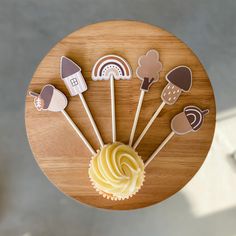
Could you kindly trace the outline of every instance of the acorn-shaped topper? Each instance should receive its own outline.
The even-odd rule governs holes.
[[[172,119],[171,124],[171,128],[174,133],[178,135],[183,135],[187,133],[192,131],[195,132],[199,130],[204,120],[204,116],[209,113],[209,109],[203,110],[195,106],[188,106],[184,108],[184,111],[178,114]]]
[[[180,95],[182,91],[187,92],[191,89],[192,81],[192,73],[190,68],[186,66],[180,66],[176,67],[172,70],[166,75],[166,80],[169,82],[164,89],[161,96],[162,99],[166,104],[171,105],[175,103]]]
[[[63,111],[67,105],[68,102],[66,96],[60,91],[50,84],[44,86],[40,93],[40,94],[33,92],[30,91],[29,94],[30,96],[34,97],[34,104],[38,111],[46,110],[50,111],[55,112]]]

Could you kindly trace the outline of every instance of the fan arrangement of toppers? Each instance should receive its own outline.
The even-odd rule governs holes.
[[[48,84],[43,87],[40,94],[30,91],[29,94],[34,97],[34,104],[38,111],[44,111],[61,112],[82,140],[92,155],[88,169],[88,174],[94,188],[104,197],[111,200],[122,200],[130,198],[138,192],[142,186],[145,178],[145,169],[170,139],[175,135],[183,135],[191,131],[195,132],[199,130],[203,122],[204,117],[210,110],[202,110],[196,106],[190,105],[184,108],[182,112],[173,117],[171,124],[171,132],[147,160],[145,163],[135,150],[165,105],[173,105],[178,99],[182,92],[187,92],[191,89],[192,81],[192,73],[189,67],[181,65],[174,68],[166,74],[165,78],[168,82],[161,95],[162,103],[157,109],[136,141],[133,141],[145,92],[148,92],[151,85],[159,80],[159,74],[162,69],[162,64],[159,59],[159,53],[155,50],[149,50],[146,54],[141,56],[138,61],[138,66],[136,70],[137,77],[142,81],[140,97],[135,115],[128,145],[121,143],[116,140],[115,92],[114,85],[115,80],[130,80],[132,75],[131,68],[126,60],[119,56],[115,55],[107,55],[99,59],[94,66],[92,70],[92,78],[94,81],[105,80],[110,80],[111,105],[112,123],[112,143],[105,145],[84,97],[83,93],[88,89],[80,67],[67,57],[61,56],[61,78],[72,96],[80,95],[79,96],[101,147],[98,151],[95,151],[81,131],[75,124],[65,110],[68,104],[66,96],[52,85]]]

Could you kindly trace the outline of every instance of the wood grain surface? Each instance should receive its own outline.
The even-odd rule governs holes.
[[[80,65],[89,88],[84,94],[105,143],[110,143],[112,139],[111,126],[110,93],[109,81],[91,81],[91,70],[97,59],[106,54],[116,54],[125,58],[131,65],[133,72],[133,78],[129,81],[115,81],[117,133],[117,140],[128,143],[134,117],[139,98],[141,81],[137,77],[135,73],[138,58],[150,49],[155,49],[159,51],[163,69],[160,75],[160,80],[152,86],[149,92],[145,94],[144,100],[134,140],[137,138],[154,112],[161,103],[161,91],[166,86],[165,74],[177,65],[186,65],[192,69],[193,75],[193,85],[190,93],[183,93],[175,105],[170,106],[166,105],[142,141],[137,150],[145,161],[170,132],[170,122],[172,117],[183,110],[186,105],[196,105],[203,109],[207,108],[211,111],[206,117],[202,128],[196,133],[190,133],[183,136],[175,136],[162,150],[146,169],[146,177],[144,185],[139,193],[129,200],[121,201],[106,200],[95,191],[91,185],[88,176],[88,166],[91,155],[85,146],[61,113],[46,112],[38,112],[33,105],[33,100],[30,96],[26,96],[25,118],[27,133],[30,145],[35,158],[42,171],[55,186],[67,195],[83,203],[100,208],[123,210],[141,208],[160,202],[177,192],[191,179],[201,166],[206,157],[212,142],[215,125],[215,104],[213,91],[207,75],[201,63],[194,53],[181,41],[173,35],[157,27],[144,23],[132,21],[108,21],[87,26],[69,35],[53,47],[38,66],[29,85],[29,90],[39,92],[44,85],[48,83],[52,84],[67,95],[69,104],[66,110],[73,120],[83,132],[94,148],[99,149],[99,144],[78,95],[71,98],[60,76],[60,57],[64,55],[70,58]]]

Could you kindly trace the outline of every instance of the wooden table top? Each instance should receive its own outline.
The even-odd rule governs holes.
[[[215,126],[215,107],[214,94],[208,77],[202,65],[196,55],[181,41],[173,35],[155,26],[135,21],[108,21],[87,26],[69,35],[55,45],[43,59],[36,70],[29,85],[29,90],[39,92],[44,85],[50,83],[60,90],[67,96],[69,103],[66,110],[73,120],[83,132],[95,150],[99,148],[99,144],[80,100],[79,96],[71,97],[63,82],[60,78],[60,59],[63,55],[70,58],[80,65],[89,88],[84,95],[105,143],[110,143],[112,139],[111,129],[110,86],[109,81],[91,81],[91,70],[97,59],[106,54],[116,54],[125,58],[132,67],[133,75],[132,79],[128,81],[115,81],[116,106],[117,140],[124,143],[128,143],[134,117],[140,93],[140,86],[141,82],[137,77],[135,72],[138,58],[150,49],[156,49],[160,54],[160,60],[163,64],[163,69],[160,74],[160,80],[152,86],[145,96],[134,141],[141,132],[154,112],[161,103],[160,93],[166,85],[165,74],[173,68],[179,65],[185,65],[191,68],[193,75],[192,91],[182,94],[176,104],[171,106],[166,105],[157,118],[137,149],[144,160],[152,153],[170,132],[170,122],[172,117],[182,111],[186,105],[196,105],[203,109],[207,108],[211,111],[205,118],[205,122],[198,132],[189,133],[183,136],[174,136],[147,168],[144,186],[135,196],[128,200],[120,201],[113,201],[105,199],[94,190],[88,177],[88,166],[91,155],[64,117],[62,113],[45,112],[38,112],[33,105],[33,100],[28,94],[26,97],[25,118],[27,133],[30,145],[35,158],[42,171],[55,186],[67,195],[83,203],[100,208],[123,210],[141,208],[160,202],[177,192],[196,174],[206,157],[212,142]]]

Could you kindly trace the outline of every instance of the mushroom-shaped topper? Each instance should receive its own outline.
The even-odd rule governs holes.
[[[190,68],[186,66],[177,66],[169,72],[166,76],[166,80],[169,82],[163,90],[161,97],[163,101],[167,104],[171,105],[175,103],[182,92],[182,91],[187,92],[191,89],[192,83],[192,73]]]
[[[176,86],[182,90],[186,92],[190,90],[192,82],[192,73],[190,68],[186,66],[178,66],[169,72],[166,76],[166,80],[170,83],[171,83]]]
[[[150,86],[155,82],[157,82],[159,79],[159,73],[162,69],[162,64],[159,60],[159,54],[156,50],[152,49],[153,50],[149,50],[146,54],[141,56],[138,61],[138,65],[139,65],[136,71],[136,73],[139,79],[140,79],[143,81],[141,87],[142,90],[148,91]]]

